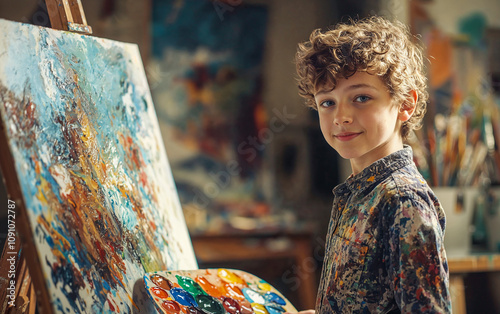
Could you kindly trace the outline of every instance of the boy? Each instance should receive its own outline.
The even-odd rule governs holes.
[[[360,21],[339,25],[334,29],[323,33],[319,30],[313,31],[309,41],[299,45],[296,59],[300,93],[311,107],[318,111],[321,130],[326,140],[341,156],[350,160],[353,175],[333,190],[334,199],[316,308],[316,313],[451,313],[451,304],[448,283],[448,267],[443,242],[445,223],[444,211],[436,197],[418,171],[413,161],[411,148],[403,143],[412,129],[419,127],[426,109],[427,94],[423,63],[422,49],[411,41],[412,37],[405,26],[400,23],[393,23],[381,17],[374,17]],[[315,313],[311,310],[302,313]]]

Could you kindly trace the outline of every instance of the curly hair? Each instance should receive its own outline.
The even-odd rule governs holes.
[[[362,20],[339,24],[334,29],[323,32],[319,29],[313,30],[308,41],[299,44],[296,56],[296,66],[298,77],[299,94],[306,99],[306,104],[312,108],[317,109],[314,99],[314,93],[320,87],[326,84],[335,88],[337,79],[350,77],[358,71],[365,71],[370,74],[379,76],[385,83],[393,100],[400,106],[404,107],[412,90],[416,91],[418,98],[414,112],[411,118],[403,123],[401,130],[401,135],[403,139],[407,138],[411,130],[420,128],[425,114],[428,97],[427,86],[427,79],[424,72],[424,65],[423,48],[410,32],[406,26],[400,22],[393,22],[381,17],[371,17]]]

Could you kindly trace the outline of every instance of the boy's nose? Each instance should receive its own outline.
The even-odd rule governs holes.
[[[337,111],[334,118],[334,123],[337,125],[349,124],[352,123],[352,114],[345,105],[338,104]]]
[[[345,117],[341,119],[336,119],[335,122],[335,124],[339,125],[344,124],[348,124],[352,123],[352,119],[350,118],[345,118]]]

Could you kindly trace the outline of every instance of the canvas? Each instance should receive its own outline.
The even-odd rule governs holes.
[[[10,194],[18,197],[16,223],[22,230],[31,274],[36,279],[35,286],[48,294],[48,300],[43,300],[50,311],[70,313],[151,312],[144,289],[143,274],[160,270],[196,269],[197,265],[160,133],[155,111],[137,45],[123,43],[7,21],[0,19],[0,109],[4,133],[1,154],[11,154],[12,165],[3,164],[2,168],[14,167],[18,183],[6,182]]]

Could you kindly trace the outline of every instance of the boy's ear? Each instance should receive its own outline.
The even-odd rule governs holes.
[[[417,91],[413,90],[411,91],[410,91],[408,96],[403,103],[399,109],[398,119],[403,122],[405,122],[409,120],[413,114],[416,108],[416,105],[418,100],[418,96]]]

